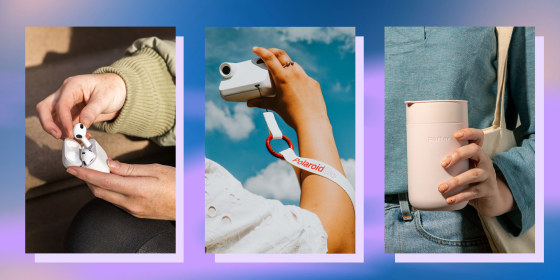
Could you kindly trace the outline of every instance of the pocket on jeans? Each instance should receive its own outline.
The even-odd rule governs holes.
[[[422,237],[430,241],[441,245],[465,247],[487,245],[488,242],[475,209],[468,206],[465,209],[457,211],[414,211],[414,221],[417,230]]]

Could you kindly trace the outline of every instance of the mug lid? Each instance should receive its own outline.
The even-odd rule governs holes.
[[[420,124],[443,123],[468,123],[468,102],[464,100],[426,100],[422,101],[409,101],[405,102],[406,106],[406,124]]]
[[[420,101],[405,101],[405,104],[410,105],[410,104],[421,103],[430,103],[443,102],[447,102],[464,103],[468,103],[468,101],[464,100],[422,100]]]

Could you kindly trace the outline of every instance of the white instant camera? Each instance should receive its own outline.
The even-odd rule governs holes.
[[[259,58],[236,63],[225,62],[220,65],[219,70],[222,77],[219,87],[220,94],[223,99],[227,101],[240,102],[245,102],[252,99],[263,97],[274,97],[275,93],[268,70],[264,62]]]
[[[83,143],[83,146],[77,141],[73,139],[65,139],[62,149],[62,157],[63,165],[67,168],[74,166],[84,167],[106,173],[110,172],[107,162],[108,162],[108,157],[106,153],[96,140],[86,138],[86,129],[80,122],[74,126],[73,135]]]

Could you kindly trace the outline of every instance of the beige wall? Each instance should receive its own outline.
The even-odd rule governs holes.
[[[43,60],[48,52],[53,52],[61,54],[68,52],[70,46],[71,32],[71,27],[27,27],[25,37],[25,67],[36,66],[42,64]]]

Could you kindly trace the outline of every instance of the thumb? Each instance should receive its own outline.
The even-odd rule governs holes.
[[[105,109],[106,105],[104,104],[103,103],[103,99],[97,95],[92,95],[91,99],[89,101],[85,107],[82,110],[79,116],[79,121],[87,127],[89,128],[91,125],[97,118]]]
[[[132,176],[132,177],[151,176],[153,168],[150,167],[150,165],[136,164],[128,164],[124,163],[114,160],[108,160],[108,164],[111,173],[118,175],[127,177]]]
[[[272,109],[273,106],[275,102],[275,99],[273,98],[255,98],[257,99],[252,99],[248,101],[247,102],[247,106],[250,107],[256,107],[264,109]]]

